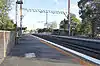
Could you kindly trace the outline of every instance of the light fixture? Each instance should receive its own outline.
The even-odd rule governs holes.
[[[23,4],[23,1],[17,1],[16,4]]]

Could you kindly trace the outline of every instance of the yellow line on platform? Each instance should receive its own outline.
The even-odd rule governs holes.
[[[5,57],[3,59],[2,57],[0,64],[4,61]]]
[[[75,56],[70,53],[67,52],[53,45],[52,45],[49,43],[42,40],[40,40],[41,42],[51,47],[56,49],[58,51],[64,55],[69,56],[74,58],[73,61],[74,61],[81,64],[83,66],[96,66],[96,65],[85,60],[81,58],[77,58],[79,57],[75,58]]]

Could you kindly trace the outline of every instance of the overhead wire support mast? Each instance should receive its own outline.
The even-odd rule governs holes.
[[[35,8],[31,9],[23,8],[22,9],[28,12],[37,12],[44,13],[48,12],[46,13],[58,14],[67,14],[67,12],[61,11],[50,10],[38,9],[33,9]]]
[[[17,0],[16,3],[15,11],[16,15],[15,15],[16,27],[16,32],[15,39],[15,43],[16,45],[16,41],[17,33],[17,19],[18,11],[17,6],[18,2],[17,4],[18,0]]]
[[[48,12],[46,12],[46,26],[48,29]]]
[[[22,0],[18,1],[15,3],[20,4],[20,37],[22,34],[22,7],[23,1]]]
[[[15,10],[16,12],[15,13],[16,13],[15,19],[16,19],[16,32],[17,32],[17,2],[16,2],[16,7]],[[18,1],[18,0],[17,0]]]
[[[22,34],[22,6],[23,2],[24,1],[20,0],[21,4],[20,5],[20,37]]]
[[[16,4],[16,9],[15,7],[16,15],[15,17],[16,21],[16,29],[17,27],[17,1]],[[17,32],[17,29],[16,30]]]
[[[21,8],[24,10],[28,12],[37,12],[42,13],[46,13],[46,21],[45,25],[47,29],[48,27],[48,13],[57,14],[64,14],[66,18],[66,16],[67,12],[61,11],[48,10],[41,9],[37,9],[33,8],[33,9]]]
[[[68,22],[68,27],[69,37],[71,32],[70,20],[71,22],[70,15],[70,0],[68,0],[68,18],[69,24]]]

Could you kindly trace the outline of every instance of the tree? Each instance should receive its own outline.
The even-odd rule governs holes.
[[[48,25],[49,28],[53,29],[57,28],[57,24],[55,20],[54,22],[50,22]]]
[[[80,24],[80,20],[77,18],[75,17],[77,16],[71,16],[71,23],[73,23]]]
[[[6,27],[4,28],[9,29],[15,29],[15,26],[13,25],[15,25],[13,21],[14,20],[8,20],[6,24],[5,23]]]
[[[88,33],[87,34],[91,32],[92,33],[92,37],[94,37],[96,34],[97,28],[96,27],[98,24],[100,20],[99,16],[100,18],[100,13],[99,15],[100,11],[100,8],[99,10],[100,6],[100,2],[99,4],[100,0],[80,0],[78,3],[78,5],[80,9],[79,13],[81,18],[82,18],[82,23],[87,24],[87,25],[84,26],[86,30],[88,24],[88,30],[89,29],[91,30],[88,31],[84,30]]]
[[[8,14],[11,9],[11,2],[13,1],[9,0],[0,0],[0,29],[7,29],[7,25],[10,24],[12,24],[12,23],[9,18],[8,15]],[[8,23],[9,24],[7,24],[7,23]],[[10,26],[11,26],[12,25],[10,25]]]
[[[76,30],[77,31],[77,27],[79,23],[80,25],[80,21],[77,17],[76,19],[76,15],[72,13],[71,14],[71,18],[70,16],[71,22],[70,24],[71,28],[70,26],[72,35],[74,31],[74,34]],[[65,32],[67,30],[68,32],[68,23],[69,21],[65,19],[61,21],[60,24],[60,29],[64,29]],[[68,16],[67,17],[68,19]],[[76,32],[76,33],[77,33],[78,32]]]
[[[64,29],[64,31],[68,30],[68,20],[65,19],[61,21],[60,24],[60,29]]]
[[[42,33],[44,31],[42,29],[38,29],[38,33]]]

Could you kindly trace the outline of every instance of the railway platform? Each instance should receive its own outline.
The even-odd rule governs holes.
[[[23,37],[18,39],[18,43],[14,46],[10,53],[3,61],[0,65],[1,66],[84,66],[82,65],[86,66],[85,65],[80,63],[77,61],[77,57],[74,56],[73,58],[69,53],[66,52],[66,53],[62,50],[56,47],[50,45],[46,43],[31,35],[23,35],[25,36],[21,36]]]

